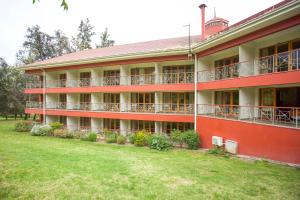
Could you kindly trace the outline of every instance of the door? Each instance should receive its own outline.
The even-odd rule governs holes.
[[[66,82],[67,76],[64,72],[64,74],[60,74],[59,77],[59,87],[66,87]]]
[[[91,94],[80,94],[80,109],[83,110],[90,110],[91,108]]]

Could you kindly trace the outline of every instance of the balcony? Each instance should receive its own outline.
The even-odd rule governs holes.
[[[144,113],[148,113],[179,114],[188,114],[190,115],[194,113],[194,104],[165,104],[143,103],[126,103],[122,104],[118,103],[97,103],[83,102],[79,103],[53,102],[47,102],[46,105],[46,109],[70,110],[90,111],[107,112],[121,112]],[[26,102],[26,108],[38,108],[43,109],[43,103],[39,102]]]
[[[68,79],[50,80],[46,80],[46,88],[62,88],[69,87],[67,88],[84,87],[110,86],[117,86],[122,85],[126,86],[131,85],[147,85],[170,84],[189,84],[194,83],[194,72],[179,72],[177,73],[173,73],[151,74],[133,75],[127,76],[110,76],[95,78]],[[43,87],[42,81],[31,81],[26,84],[26,88],[28,89],[39,88]]]
[[[264,57],[259,58],[258,60],[254,61],[254,65],[250,62],[243,62],[235,63],[212,69],[209,70],[199,71],[197,75],[198,81],[199,83],[203,83],[208,82],[221,80],[232,79],[240,77],[255,76],[255,75],[275,73],[281,72],[288,71],[300,70],[300,49],[296,49],[296,50],[284,52]]]
[[[198,104],[198,115],[203,116],[207,116],[215,118],[232,119],[230,120],[246,121],[256,123],[275,125],[289,127],[300,128],[300,107],[279,107],[257,106],[249,106],[227,105],[220,105],[202,104]]]

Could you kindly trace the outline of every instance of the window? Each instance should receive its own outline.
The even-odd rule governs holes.
[[[154,76],[155,68],[153,67],[149,67],[147,68],[135,68],[131,69],[131,84],[134,85],[150,84],[154,84],[155,80]]]
[[[91,125],[91,118],[85,117],[80,117],[80,128],[83,129],[90,129]]]
[[[145,130],[149,132],[154,133],[155,131],[155,122],[151,121],[134,120],[132,120],[131,123],[131,130],[134,132],[142,130]]]
[[[66,87],[66,81],[67,77],[65,73],[64,74],[60,74],[59,77],[59,87]]]
[[[276,92],[275,88],[265,88],[260,90],[261,96],[260,94],[261,98],[261,106],[276,106],[275,98],[275,94]]]
[[[59,122],[64,125],[66,126],[67,124],[67,117],[65,116],[59,116]]]
[[[59,108],[61,109],[65,109],[66,107],[67,99],[67,95],[65,94],[59,94]]]
[[[107,70],[109,71],[104,71],[103,85],[120,85],[120,70]]]
[[[120,130],[120,120],[118,119],[104,119],[104,129],[111,130],[117,132]]]
[[[80,75],[80,81],[79,86],[82,87],[90,86],[91,72],[81,72]]]
[[[169,84],[182,83],[193,83],[194,79],[194,66],[192,65],[182,65],[178,66],[164,66],[163,69],[163,83]]]
[[[216,60],[214,65],[215,67],[215,79],[218,80],[229,78],[238,77],[239,75],[238,62],[239,64],[239,57],[240,56],[236,55],[231,57],[220,59],[221,60]]]
[[[155,93],[132,93],[131,96],[131,111],[134,112],[154,112],[155,110]]]
[[[163,125],[163,132],[169,134],[175,129],[175,130],[179,130],[183,132],[187,130],[194,129],[194,124],[192,123],[185,123],[169,122],[164,122]]]
[[[166,112],[183,112],[188,113],[193,112],[194,100],[194,93],[163,93],[163,111]]]
[[[80,94],[80,110],[90,110],[91,108],[91,94]]]

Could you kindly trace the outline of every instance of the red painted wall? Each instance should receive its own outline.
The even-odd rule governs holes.
[[[218,80],[210,82],[204,83],[198,83],[197,91],[198,90],[213,90],[220,89],[248,87],[265,86],[275,85],[300,83],[300,70],[294,70],[296,71],[291,71],[281,72],[266,74],[259,75],[246,77],[235,78],[224,80]]]
[[[119,112],[121,113],[115,112],[96,112],[88,111],[66,110],[48,110],[50,109],[46,110],[46,115],[65,116],[81,117],[102,118],[118,119],[133,120],[157,121],[181,122],[192,123],[194,123],[194,119],[193,115],[167,114],[163,114],[139,113],[125,113]],[[43,114],[43,110],[41,109],[32,109],[26,108],[24,113],[33,114]]]
[[[212,148],[212,135],[223,137],[225,139],[233,140],[238,142],[238,154],[258,157],[292,163],[300,164],[300,130],[296,129],[279,127],[269,125],[265,125],[235,121],[205,117],[201,117],[197,116],[197,131],[200,136],[203,148]]]

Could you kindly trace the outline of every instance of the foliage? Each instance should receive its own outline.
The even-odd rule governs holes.
[[[60,129],[62,128],[64,124],[63,124],[59,122],[53,122],[49,124],[53,130]]]
[[[6,116],[9,114],[15,114],[15,116],[24,112],[25,98],[24,90],[25,86],[26,78],[21,70],[19,70],[15,67],[9,66],[3,58],[0,58],[0,114]]]
[[[134,144],[135,138],[135,134],[130,134],[128,137],[128,139],[129,143]]]
[[[54,37],[53,36],[54,44],[54,52],[55,56],[60,56],[64,54],[73,52],[74,51],[71,46],[69,40],[69,38],[60,30],[55,30]]]
[[[120,144],[125,144],[126,142],[126,137],[122,135],[118,135],[117,138],[117,143]]]
[[[15,128],[14,130],[18,132],[29,132],[32,128],[33,125],[31,121],[26,121],[20,120],[21,121],[17,121],[15,124]]]
[[[84,141],[84,137],[85,139],[87,134],[86,131],[79,130],[75,130],[73,131],[69,131],[70,133],[73,137],[73,138],[78,139],[83,139]]]
[[[162,134],[154,134],[149,137],[148,144],[151,149],[155,149],[161,151],[165,150],[169,150],[172,146],[172,145],[169,139],[166,135]]]
[[[117,141],[117,134],[109,130],[104,130],[105,141],[108,143],[116,143]]]
[[[87,141],[96,142],[97,140],[97,134],[94,132],[89,132],[87,135]]]
[[[46,125],[34,125],[32,129],[31,130],[31,134],[34,136],[47,136],[52,135],[53,131],[51,127],[52,126]]]
[[[109,39],[110,35],[108,32],[108,28],[106,26],[104,33],[103,31],[100,35],[100,45],[96,45],[97,48],[109,47],[114,45],[115,41],[113,40],[111,40]]]
[[[180,144],[178,145],[182,146],[184,142],[184,136],[183,138],[184,134],[179,130],[175,129],[171,131],[171,133],[170,137],[171,141],[175,144]]]
[[[79,51],[92,48],[91,46],[92,36],[96,35],[95,34],[95,32],[93,32],[94,27],[90,24],[90,22],[88,18],[86,18],[85,21],[83,20],[82,19],[78,28],[78,33],[75,39],[73,36],[72,41],[72,43],[77,52],[78,51]]]
[[[209,154],[221,156],[225,157],[229,157],[229,153],[225,151],[226,150],[222,147],[216,146],[212,146],[214,147],[210,149],[206,152]]]
[[[61,5],[59,6],[63,7],[63,9],[67,11],[68,9],[68,5],[66,1],[67,0],[61,0]],[[32,0],[33,4],[37,3],[35,2],[40,0],[38,0]]]
[[[73,132],[71,132],[66,129],[55,129],[53,132],[53,136],[63,138],[72,138],[74,137],[72,133]]]
[[[200,142],[199,137],[199,135],[193,130],[188,130],[183,133],[183,140],[187,145],[188,149],[198,149],[199,147]]]
[[[135,145],[138,146],[145,146],[147,145],[150,134],[150,133],[144,130],[140,131],[139,131],[135,133],[134,142]]]

